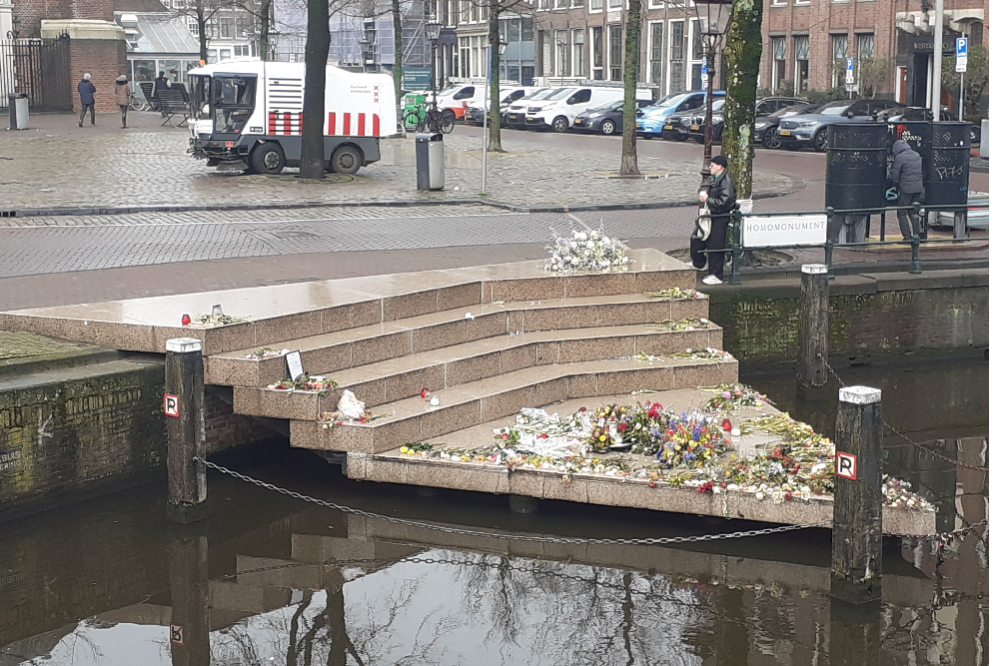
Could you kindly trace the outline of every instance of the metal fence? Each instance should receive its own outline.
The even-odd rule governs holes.
[[[909,273],[921,274],[920,248],[930,244],[949,244],[958,245],[970,242],[989,242],[988,233],[971,236],[962,221],[956,220],[955,238],[928,239],[927,234],[928,214],[932,212],[949,212],[967,217],[969,209],[981,208],[982,204],[970,202],[964,205],[915,205],[908,207],[897,207],[889,206],[873,209],[836,210],[830,207],[822,211],[796,212],[777,212],[742,214],[738,209],[732,213],[732,246],[718,250],[705,250],[705,252],[732,252],[732,269],[729,282],[732,286],[741,284],[741,258],[745,250],[802,249],[824,249],[825,264],[832,269],[835,248],[847,249],[865,247],[905,246],[910,248]],[[855,218],[855,224],[861,224],[860,218],[881,215],[882,222],[879,240],[862,240],[858,242],[834,242],[828,238],[826,243],[771,245],[747,248],[742,245],[743,217],[783,217],[826,215],[828,229],[836,219]],[[885,216],[900,210],[913,211],[921,219],[921,231],[908,240],[885,241]]]
[[[0,40],[0,108],[7,108],[9,94],[25,94],[28,98],[29,107],[36,111],[72,111],[73,105],[70,65],[70,41],[68,35],[55,39],[34,39]]]

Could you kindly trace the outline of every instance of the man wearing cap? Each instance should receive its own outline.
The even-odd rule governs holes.
[[[711,158],[709,183],[707,189],[700,193],[700,201],[707,206],[712,216],[710,233],[706,240],[691,239],[691,265],[699,271],[705,270],[707,262],[708,275],[702,280],[705,285],[717,285],[722,283],[724,263],[724,251],[728,227],[731,219],[729,214],[736,208],[736,190],[727,172],[728,162],[726,156],[720,155]],[[705,249],[709,250],[706,263]]]
[[[95,101],[94,94],[98,91],[92,82],[90,73],[85,73],[83,78],[78,85],[78,91],[82,108],[79,120],[79,127],[83,127],[83,122],[88,111],[90,112],[91,126],[95,125]]]

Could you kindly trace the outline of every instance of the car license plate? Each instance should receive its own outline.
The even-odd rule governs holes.
[[[528,116],[526,116],[525,119],[526,121],[530,121],[534,120],[534,117]]]
[[[785,130],[784,130],[780,132],[780,135],[785,136],[791,136],[791,131]]]
[[[578,119],[576,121],[575,119],[575,124],[578,125],[582,125],[583,123],[583,121]]]
[[[698,131],[700,128],[700,126],[698,125],[692,125],[691,128],[692,131]]]
[[[665,125],[664,128],[666,130],[672,130],[674,129],[672,125]]]

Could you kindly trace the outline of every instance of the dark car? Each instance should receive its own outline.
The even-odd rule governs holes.
[[[605,135],[612,135],[622,132],[624,101],[616,100],[587,110],[578,115],[573,124],[572,129],[584,131],[598,132]],[[636,102],[639,109],[649,106],[654,102],[650,100],[640,100]],[[637,116],[641,117],[641,112],[637,112]]]
[[[778,126],[782,118],[793,115],[809,113],[818,108],[818,104],[801,103],[795,105],[787,106],[771,114],[756,119],[754,130],[754,141],[767,148],[776,149],[781,147],[781,142],[778,137]]]
[[[892,107],[879,112],[873,119],[877,122],[931,122],[933,118],[933,110],[922,107]],[[980,127],[972,123],[971,132],[971,144],[980,144]],[[948,122],[956,120],[947,109],[940,109],[940,120]]]
[[[838,123],[870,122],[877,113],[896,104],[892,101],[863,99],[864,100],[841,100],[829,102],[809,113],[799,114],[780,119],[778,137],[783,148],[796,150],[804,146],[811,146],[818,152],[825,152],[827,148],[828,125]]]
[[[804,99],[788,97],[768,97],[758,99],[755,104],[755,117],[767,116],[781,109],[805,103]],[[725,130],[725,106],[717,111],[713,108],[713,138],[717,140],[721,139]],[[704,142],[704,116],[695,118],[689,132],[699,141]]]
[[[685,141],[692,135],[692,128],[703,122],[707,106],[702,106],[680,113],[670,115],[666,118],[661,131],[661,136],[664,140]],[[725,98],[715,99],[713,106],[713,114],[722,114],[725,104]]]

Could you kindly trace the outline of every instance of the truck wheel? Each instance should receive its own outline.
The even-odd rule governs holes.
[[[281,173],[286,163],[286,160],[282,148],[276,143],[268,142],[258,146],[252,154],[251,161],[251,167],[256,173],[270,175],[277,175]]]
[[[552,123],[552,128],[554,131],[562,133],[568,131],[569,125],[568,120],[564,117],[561,116],[554,119]]]
[[[352,146],[339,146],[333,153],[331,160],[331,170],[336,173],[352,175],[358,172],[362,165],[363,158],[359,150]]]

